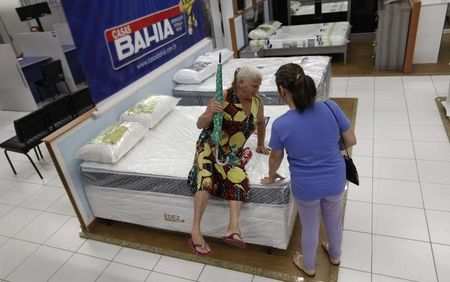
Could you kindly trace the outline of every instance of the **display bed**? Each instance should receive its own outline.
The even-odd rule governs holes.
[[[109,219],[169,230],[189,233],[192,225],[193,211],[193,195],[188,191],[186,180],[193,161],[196,141],[200,130],[196,128],[196,119],[204,111],[204,107],[195,106],[193,107],[178,107],[167,116],[154,128],[149,130],[145,138],[122,159],[117,164],[106,164],[91,162],[82,163],[81,168],[86,194],[95,217]],[[295,218],[295,208],[290,192],[289,179],[267,186],[260,185],[260,180],[268,171],[268,156],[255,153],[257,135],[252,135],[246,145],[252,149],[253,156],[246,167],[250,182],[249,202],[244,205],[241,212],[240,223],[242,233],[247,242],[286,250],[289,243]],[[228,224],[228,202],[212,197],[201,224],[205,235],[219,238],[223,236]],[[265,106],[265,115],[270,117],[266,135],[268,140],[272,121],[287,110],[287,106]],[[288,177],[288,165],[284,162],[280,172]]]
[[[223,86],[226,90],[231,85],[234,75],[236,69],[245,65],[251,65],[256,67],[261,71],[263,78],[259,91],[261,95],[264,99],[265,103],[270,104],[281,103],[275,81],[275,73],[281,65],[289,63],[297,63],[301,65],[307,75],[312,76],[317,88],[317,100],[323,100],[328,99],[330,90],[330,80],[331,76],[330,63],[330,57],[322,56],[298,56],[285,58],[279,57],[257,58],[251,58],[231,59],[223,65]],[[216,80],[214,75],[199,84],[179,84],[174,88],[173,93],[174,97],[184,97],[197,98],[200,104],[206,104],[207,100],[215,94],[216,86]]]
[[[290,0],[290,14],[291,16],[295,16],[314,15],[315,13],[315,4],[304,5],[303,6],[301,1],[294,1]],[[322,2],[321,5],[321,11],[323,14],[328,13],[347,12],[348,8],[348,1],[338,1],[336,2]]]
[[[283,26],[274,34],[265,39],[257,40],[250,40],[248,49],[253,50],[259,48],[263,48],[260,53],[265,57],[276,56],[287,56],[307,54],[323,54],[344,53],[344,63],[346,63],[347,46],[350,29],[350,24],[347,22],[331,22],[329,23],[323,23],[299,25]]]

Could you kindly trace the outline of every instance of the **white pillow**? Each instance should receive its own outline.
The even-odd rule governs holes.
[[[145,127],[138,123],[134,122],[127,122],[119,123],[115,121],[88,143],[81,147],[76,156],[77,159],[105,163],[115,163],[119,160],[143,138],[147,131]]]
[[[152,95],[142,100],[131,107],[120,116],[120,121],[132,121],[137,122],[141,124],[147,128],[152,128],[157,125],[160,120],[171,111],[175,108],[177,104],[180,100],[180,98],[174,98],[173,96],[163,95]]]
[[[275,21],[269,21],[271,22],[264,23],[260,25],[249,33],[248,36],[249,38],[254,40],[261,39],[265,39],[276,32],[276,30],[280,28],[281,26],[281,22]]]
[[[178,70],[174,75],[173,80],[178,83],[185,84],[196,84],[200,83],[209,77],[213,75],[216,71],[217,66],[217,62],[207,61],[199,61],[194,63],[194,64],[187,68]]]

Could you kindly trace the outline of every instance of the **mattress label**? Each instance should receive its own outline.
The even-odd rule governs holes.
[[[175,222],[179,223],[183,223],[186,221],[182,219],[181,219],[179,215],[175,215],[166,213],[164,213],[164,220],[167,221]]]

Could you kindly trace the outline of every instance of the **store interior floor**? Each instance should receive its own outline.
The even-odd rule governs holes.
[[[358,143],[353,150],[354,160],[360,172],[361,183],[359,187],[352,186],[348,189],[344,224],[343,253],[337,281],[352,282],[450,281],[450,175],[450,145],[434,101],[436,96],[446,96],[449,87],[450,75],[411,76],[345,76],[332,78],[333,97],[357,97],[356,132]],[[18,175],[14,176],[4,155],[0,155],[0,280],[5,281],[165,281],[215,281],[269,282],[273,280],[249,274],[132,249],[79,237],[79,224],[46,149],[42,146],[45,160],[38,163],[45,180],[40,179],[24,155],[12,154]],[[0,111],[0,139],[4,140],[14,135],[12,122],[26,113]]]

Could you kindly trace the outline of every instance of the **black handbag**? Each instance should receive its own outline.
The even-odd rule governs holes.
[[[359,177],[357,169],[352,159],[349,155],[347,148],[341,133],[340,134],[340,142],[342,142],[344,148],[346,153],[343,157],[345,162],[346,170],[346,178],[349,182],[354,183],[354,184],[359,186]],[[333,115],[339,126],[339,124],[338,120],[335,114],[329,105],[325,102],[324,102],[327,107],[329,108]]]

